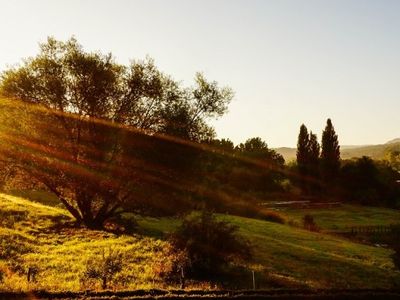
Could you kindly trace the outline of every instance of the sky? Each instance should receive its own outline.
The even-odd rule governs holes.
[[[394,0],[290,0],[261,1],[251,0],[173,0],[113,1],[87,0],[0,0],[0,72],[38,53],[38,43],[51,36],[64,41],[74,35],[87,51],[111,52],[119,63],[127,64],[133,59],[143,59],[147,55],[153,58],[160,69],[187,86],[193,84],[194,73],[200,71],[210,80],[215,80],[222,86],[229,86],[236,92],[227,114],[215,121],[211,121],[219,138],[230,138],[235,144],[259,135],[270,147],[295,146],[300,126],[302,122],[320,138],[327,119],[331,118],[339,137],[340,143],[344,145],[379,144],[400,136],[400,1]]]

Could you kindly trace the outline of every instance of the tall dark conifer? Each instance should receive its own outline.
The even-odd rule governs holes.
[[[308,162],[312,171],[312,175],[318,175],[317,173],[318,169],[320,152],[320,146],[318,142],[317,136],[310,131],[309,144],[308,148],[309,154],[309,162]]]
[[[320,187],[319,183],[318,185],[319,180],[318,180],[320,173],[319,162],[320,162],[319,158],[320,154],[320,146],[318,142],[317,136],[310,131],[309,138],[309,143],[308,148],[309,152],[308,167],[308,172],[311,178],[312,182],[310,182],[310,187],[312,192],[315,193],[319,191]]]
[[[308,189],[307,181],[308,173],[308,165],[310,153],[309,152],[309,136],[307,128],[303,123],[300,128],[300,130],[298,138],[296,158],[297,158],[297,165],[300,177],[299,182],[301,187],[303,191],[307,191]]]
[[[309,155],[309,136],[307,128],[303,123],[300,128],[299,136],[298,137],[297,150],[296,157],[297,159],[297,163],[300,168],[305,166],[307,163]]]
[[[340,148],[338,138],[338,136],[335,131],[330,119],[328,119],[325,129],[322,134],[322,141],[321,162],[321,166],[322,174],[326,182],[330,182],[332,180],[337,176],[340,166]]]

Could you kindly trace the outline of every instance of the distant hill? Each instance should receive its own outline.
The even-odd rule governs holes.
[[[396,139],[391,140],[386,143],[387,144],[393,144],[400,143],[400,138],[396,138]]]
[[[347,159],[365,156],[368,156],[374,159],[383,159],[385,155],[388,150],[400,150],[400,137],[395,139],[391,140],[384,144],[374,145],[341,145],[341,155],[342,159]],[[283,156],[286,162],[289,162],[296,159],[296,148],[282,147],[278,148],[274,148],[274,150]]]

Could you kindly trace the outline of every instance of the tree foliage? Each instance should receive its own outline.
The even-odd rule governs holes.
[[[213,129],[207,123],[208,119],[219,117],[225,112],[233,94],[230,88],[220,88],[216,82],[208,82],[201,73],[196,74],[194,86],[185,88],[157,69],[152,60],[133,61],[129,66],[117,65],[112,55],[85,51],[74,38],[64,42],[50,38],[41,45],[39,54],[24,61],[22,65],[3,72],[1,76],[0,93],[11,100],[3,101],[4,110],[2,122],[6,123],[3,133],[8,143],[0,149],[2,153],[12,157],[25,170],[52,190],[76,219],[90,227],[99,227],[114,214],[122,202],[133,200],[135,187],[144,164],[133,160],[148,155],[143,151],[139,156],[134,150],[144,142],[134,139],[145,140],[146,147],[151,149],[149,139],[144,134],[176,143],[156,143],[159,151],[171,153],[176,150],[175,144],[181,144],[185,141],[199,142],[213,137]],[[179,154],[170,159],[170,164],[185,165],[187,160],[179,161]],[[153,165],[152,169],[159,168],[158,172],[165,173],[162,167]],[[156,158],[161,156],[152,151]],[[180,157],[185,158],[185,151]]]
[[[307,127],[303,124],[302,124],[300,128],[300,131],[298,137],[297,147],[296,158],[298,166],[299,169],[301,173],[306,173],[306,170],[309,158],[309,154],[310,150],[309,148],[310,138]]]
[[[390,149],[386,152],[385,159],[393,168],[400,172],[400,144],[396,147],[393,148],[395,149]]]
[[[361,158],[345,161],[340,171],[340,186],[344,193],[343,197],[348,201],[357,202],[366,205],[374,205],[396,207],[400,204],[400,185],[396,182],[400,179],[400,175],[398,172],[385,162],[381,162],[375,161],[368,157],[364,157]]]
[[[297,179],[301,187],[304,192],[309,193],[315,192],[318,188],[317,179],[319,175],[319,166],[320,146],[317,137],[311,130],[309,134],[307,127],[302,123],[298,137],[297,149],[296,156],[297,165],[299,173],[299,179]]]
[[[102,289],[107,289],[108,285],[118,273],[122,270],[123,266],[123,257],[121,253],[110,248],[107,253],[103,248],[101,255],[95,256],[90,257],[86,263],[85,269],[82,278],[83,281],[90,280],[99,280],[101,283]]]
[[[328,119],[326,126],[322,134],[321,159],[321,165],[322,173],[326,181],[329,181],[333,179],[337,176],[340,166],[340,148],[339,144],[338,137],[332,124],[331,119]]]

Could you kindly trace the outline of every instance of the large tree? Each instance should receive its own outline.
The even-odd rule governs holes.
[[[76,219],[90,227],[101,227],[107,219],[113,216],[122,202],[134,199],[135,180],[142,177],[151,178],[154,174],[143,175],[144,169],[148,173],[149,166],[144,167],[132,157],[133,150],[141,145],[153,150],[151,136],[182,144],[186,141],[197,142],[213,137],[213,130],[207,123],[207,119],[219,117],[225,112],[232,97],[232,89],[219,87],[216,82],[208,82],[200,72],[195,76],[195,86],[185,88],[157,69],[152,60],[134,61],[128,66],[117,64],[111,55],[84,51],[74,38],[64,42],[50,38],[41,45],[39,54],[24,61],[22,65],[2,72],[0,84],[0,94],[8,99],[3,101],[2,121],[4,125],[1,132],[7,143],[2,143],[1,153],[13,158],[16,163],[58,196],[60,200]],[[152,169],[162,169],[153,164]]]
[[[321,157],[321,166],[322,174],[326,183],[328,183],[336,178],[340,167],[340,148],[338,138],[330,118],[327,121],[326,126],[322,134],[322,139],[321,144],[322,142]]]

